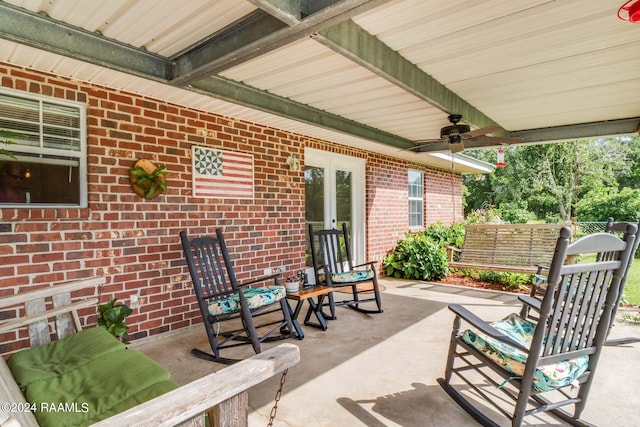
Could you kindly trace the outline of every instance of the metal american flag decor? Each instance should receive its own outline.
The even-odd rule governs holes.
[[[203,147],[192,146],[193,176],[192,184],[194,197],[207,198],[253,199],[254,195],[253,180],[253,156],[248,154]]]

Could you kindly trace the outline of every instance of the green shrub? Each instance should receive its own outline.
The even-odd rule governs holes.
[[[440,243],[436,242],[430,237],[425,232],[414,234],[407,234],[403,240],[399,240],[394,251],[384,259],[383,264],[387,275],[391,277],[399,278],[423,280],[440,280],[448,274],[448,264],[445,250]]]
[[[534,222],[537,218],[534,212],[531,212],[527,209],[518,205],[518,203],[502,203],[499,208],[500,216],[504,221],[515,224],[524,224]]]
[[[440,223],[437,223],[429,226],[424,232],[424,233],[429,239],[443,247],[448,246],[453,246],[460,248],[464,241],[464,225],[459,223],[446,226]]]
[[[494,207],[491,206],[486,209],[478,209],[471,212],[467,214],[464,220],[464,225],[469,225],[491,223],[501,223],[502,221],[500,216],[500,212]]]
[[[531,283],[532,279],[532,275],[514,273],[486,271],[478,271],[478,279],[485,282],[501,284],[505,290],[526,290]]]

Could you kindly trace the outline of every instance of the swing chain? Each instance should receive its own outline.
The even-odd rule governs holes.
[[[285,369],[282,374],[279,387],[275,395],[275,402],[270,414],[269,422],[266,427],[272,427],[274,419],[275,419],[278,407],[278,402],[280,401],[282,392],[286,379],[288,369]]]

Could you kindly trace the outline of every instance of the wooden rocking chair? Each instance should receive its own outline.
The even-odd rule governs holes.
[[[520,299],[524,304],[521,312],[521,317],[536,319],[536,314],[531,311],[536,312],[540,310],[541,300],[546,284],[546,277],[542,273],[546,271],[550,267],[541,265],[538,268],[538,272],[534,277],[534,282],[529,296],[521,296]],[[635,254],[640,243],[640,222],[634,223],[637,229],[633,246],[631,250],[630,258],[620,284],[620,290],[611,319],[610,330],[614,326],[616,314],[623,296],[630,268],[634,260]],[[607,233],[612,233],[621,237],[627,230],[628,225],[633,223],[625,222],[614,222],[613,218],[608,218],[604,231]],[[605,345],[609,346],[624,345],[640,341],[639,337],[624,337],[626,338],[607,339]],[[597,260],[605,260],[616,256],[616,253],[599,252],[596,257]]]
[[[473,405],[473,401],[481,400],[492,405],[497,411],[511,420],[513,426],[520,426],[526,416],[548,411],[573,425],[591,425],[581,418],[594,377],[602,347],[606,339],[612,315],[634,244],[636,229],[635,225],[629,224],[622,239],[609,233],[596,233],[570,243],[571,231],[567,226],[562,229],[558,238],[537,323],[513,314],[502,320],[491,323],[485,322],[460,305],[449,305],[455,316],[444,378],[437,380],[446,392],[464,409],[484,426],[497,426],[493,413],[485,413],[478,408],[489,408],[483,404]],[[565,264],[567,258],[573,255],[606,252],[613,255],[590,263]],[[451,384],[454,376],[465,381],[463,386]],[[505,407],[504,400],[512,400],[511,410]],[[561,408],[568,405],[574,406],[572,413]],[[471,326],[467,329],[460,328],[463,321]],[[508,399],[498,398],[502,391]]]
[[[279,284],[278,279],[279,274],[254,279],[241,284],[237,282],[233,267],[222,232],[217,228],[216,237],[206,236],[190,239],[185,231],[180,232],[181,241],[203,321],[213,354],[194,348],[191,353],[202,359],[228,364],[239,360],[220,357],[220,349],[251,343],[256,354],[261,352],[261,343],[267,340],[290,338],[295,330],[285,298],[286,294],[285,287]],[[241,328],[219,331],[222,322],[235,320],[240,319]],[[279,313],[264,319],[262,324],[256,324],[253,319],[274,313]],[[257,329],[270,327],[267,332],[259,337]],[[264,285],[269,282],[273,283],[269,286]]]
[[[351,287],[351,293],[349,298],[336,301],[332,291],[329,295],[329,301],[326,305],[330,308],[331,315],[323,314],[326,319],[336,319],[335,307],[345,305],[355,310],[366,313],[382,313],[382,303],[375,266],[375,262],[368,262],[354,266],[348,234],[347,226],[343,223],[342,230],[330,229],[314,230],[313,225],[309,223],[309,231],[310,247],[316,283],[337,288]],[[361,304],[375,302],[376,309],[363,309]],[[370,288],[363,289],[362,285],[368,283],[372,284]],[[366,297],[360,297],[366,293]],[[373,296],[369,295],[373,292]]]

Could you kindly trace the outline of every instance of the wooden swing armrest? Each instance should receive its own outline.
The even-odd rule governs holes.
[[[453,262],[454,261],[453,258],[455,252],[460,253],[462,252],[462,250],[454,246],[446,246],[445,248],[447,252],[447,258],[449,262]]]
[[[252,387],[272,377],[297,364],[300,359],[299,348],[293,344],[284,343],[204,377],[193,381],[174,390],[92,425],[97,427],[123,426],[127,425],[145,427],[164,425],[178,425],[183,426],[204,425],[204,419],[200,425],[195,422],[200,414],[208,412],[215,415],[211,425],[225,425],[240,424],[247,412],[246,402],[240,397]],[[211,409],[221,404],[219,412]]]
[[[451,304],[447,307],[456,314],[456,316],[462,319],[479,331],[500,341],[524,352],[528,353],[529,349],[509,337],[500,331],[494,328],[488,323],[484,321],[464,307],[458,304]]]

